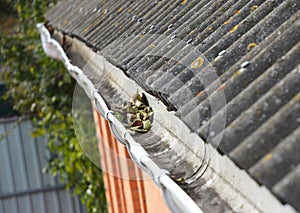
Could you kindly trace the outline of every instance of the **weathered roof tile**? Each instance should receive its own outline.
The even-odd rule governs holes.
[[[299,179],[299,153],[297,144],[300,140],[299,131],[300,53],[300,0],[214,0],[169,1],[165,0],[157,1],[86,1],[62,1],[47,14],[48,24],[65,33],[78,38],[100,52],[110,62],[121,69],[147,91],[160,99],[195,132],[208,142],[220,139],[219,151],[229,156],[240,167],[245,169],[260,183],[265,185],[283,201],[291,204],[300,211],[299,194],[300,190]],[[226,121],[225,129],[212,129],[211,125],[224,117]],[[225,106],[218,102],[223,93],[227,103]],[[164,149],[149,142],[148,149]],[[215,103],[213,110],[211,104]]]

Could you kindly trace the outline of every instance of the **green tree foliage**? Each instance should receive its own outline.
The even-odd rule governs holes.
[[[18,17],[18,23],[8,35],[1,34],[0,55],[0,64],[4,65],[5,70],[1,77],[6,83],[9,89],[6,97],[14,99],[14,107],[19,113],[29,115],[32,119],[36,127],[32,136],[38,136],[47,135],[49,140],[48,146],[52,154],[46,170],[50,171],[54,175],[59,175],[69,188],[74,189],[74,194],[78,194],[81,198],[82,202],[86,205],[88,212],[106,212],[105,194],[104,189],[101,170],[88,160],[82,151],[74,132],[72,112],[72,95],[74,90],[75,82],[63,67],[62,63],[46,57],[41,47],[38,30],[36,28],[36,23],[44,21],[43,16],[44,12],[50,5],[55,3],[55,1],[47,0],[23,1],[19,0],[2,0],[0,9],[1,15],[9,13],[15,13]],[[95,140],[95,138],[87,138],[91,140]]]

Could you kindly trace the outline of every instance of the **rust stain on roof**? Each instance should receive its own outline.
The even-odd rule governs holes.
[[[234,13],[234,15],[236,15],[240,14],[240,10],[236,10]]]
[[[180,4],[183,5],[187,3],[187,0],[182,0]]]
[[[251,7],[250,10],[252,12],[256,10],[256,8],[257,10],[259,6],[257,5],[255,5]]]
[[[249,51],[256,47],[258,45],[256,43],[252,42],[253,43],[249,43],[247,47],[248,52]]]
[[[238,29],[239,25],[235,25],[229,32],[229,33],[233,33],[234,32]]]
[[[205,92],[203,90],[199,92],[196,96],[198,97],[203,96],[201,95]]]
[[[270,153],[269,153],[266,155],[265,156],[263,159],[265,162],[270,161],[273,157],[274,156]]]
[[[204,63],[204,61],[203,57],[199,57],[193,61],[191,65],[191,66],[193,69],[197,69],[202,67]]]
[[[222,84],[217,90],[217,91],[221,91],[225,89],[225,84]]]
[[[117,13],[121,13],[123,11],[123,7],[120,7],[117,11]]]
[[[229,24],[234,17],[235,16],[240,14],[240,10],[235,10],[233,15],[224,22],[224,26],[225,25]]]
[[[225,21],[224,24],[225,25],[229,24],[233,17],[231,17]]]

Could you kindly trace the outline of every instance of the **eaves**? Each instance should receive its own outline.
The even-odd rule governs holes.
[[[114,66],[101,55],[93,50],[80,40],[64,35],[60,32],[54,30],[52,37],[62,45],[67,56],[72,63],[80,68],[97,89],[106,102],[110,109],[114,110],[120,107],[124,101],[132,100],[131,99],[137,91],[142,92],[148,97],[148,100],[155,113],[152,130],[146,134],[133,136],[136,141],[142,145],[152,159],[159,167],[168,171],[171,177],[182,178],[186,181],[177,183],[197,204],[204,212],[294,212],[293,208],[288,205],[284,205],[275,198],[270,191],[264,187],[257,184],[247,173],[236,166],[228,157],[220,155],[211,145],[206,143],[196,134],[191,132],[189,128],[172,112],[168,111],[166,106],[160,101],[150,94],[129,78],[118,68]],[[62,57],[56,54],[57,59]],[[87,96],[92,96],[88,92]],[[85,86],[81,84],[84,89]]]
[[[170,171],[190,181],[193,177],[205,176],[210,167],[205,167],[207,161],[197,161],[201,159],[215,159],[204,155],[211,145],[206,145],[203,141],[217,147],[218,153],[227,157],[220,157],[221,170],[228,156],[241,170],[238,176],[245,171],[249,178],[254,180],[278,199],[283,203],[292,204],[299,212],[300,172],[300,148],[299,144],[300,134],[299,119],[300,99],[299,92],[300,14],[300,2],[296,0],[237,0],[165,1],[95,1],[62,1],[47,14],[48,30],[62,33],[57,39],[67,52],[69,45],[74,46],[75,41],[67,42],[69,37],[78,39],[83,42],[78,49],[69,55],[75,64],[80,64],[84,44],[104,58],[104,63],[97,62],[93,69],[86,61],[103,60],[84,51],[90,58],[82,63],[81,67],[96,86],[101,89],[101,83],[108,82],[100,92],[110,97],[105,100],[111,102],[110,107],[115,108],[124,100],[130,99],[133,92],[127,92],[126,88],[147,92],[149,101],[153,97],[151,104],[156,105],[155,99],[162,103],[156,113],[161,115],[153,127],[157,140],[161,139],[166,143],[151,143],[145,139],[145,147],[149,146],[148,153],[168,169],[167,162],[185,162],[173,168],[169,163]],[[132,79],[122,91],[118,90],[127,78],[120,78],[121,73]],[[244,189],[250,194],[242,193],[245,197],[259,196],[258,190],[251,194],[252,187]],[[260,206],[264,199],[258,201],[249,199],[255,205]],[[181,173],[177,170],[180,166],[190,168]],[[231,185],[240,184],[235,178]],[[273,205],[273,200],[267,200],[269,206]],[[172,147],[175,151],[170,153],[168,147]],[[226,166],[224,173],[232,170]],[[270,210],[263,205],[262,211]],[[168,113],[163,105],[172,111]],[[163,127],[156,129],[156,123]],[[216,165],[214,160],[208,165]],[[119,68],[118,72],[110,71],[115,69]],[[108,88],[116,89],[112,93]],[[105,72],[105,77],[98,78]],[[224,178],[230,183],[230,178]],[[198,197],[203,194],[195,193]],[[231,196],[223,198],[228,200]]]

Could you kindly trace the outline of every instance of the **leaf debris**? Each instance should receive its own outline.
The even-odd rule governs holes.
[[[132,102],[127,102],[122,108],[123,111],[127,113],[128,122],[127,120],[127,122],[131,130],[142,133],[148,132],[151,129],[152,125],[150,120],[154,114],[153,110],[149,105],[149,103],[144,93],[140,94],[137,91],[137,93],[133,98]]]

